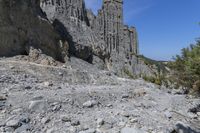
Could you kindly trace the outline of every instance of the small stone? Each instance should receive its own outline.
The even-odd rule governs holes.
[[[11,127],[4,127],[3,126],[2,131],[1,133],[14,133],[14,131],[15,129]]]
[[[9,120],[6,124],[7,127],[11,127],[16,129],[17,128],[21,126],[21,122],[20,124],[19,120]]]
[[[46,124],[50,122],[51,121],[50,118],[46,117],[48,118],[43,118],[41,121],[42,124]]]
[[[55,105],[52,110],[55,111],[59,111],[62,107],[60,104],[59,105]]]
[[[73,120],[71,123],[72,126],[76,126],[80,125],[80,121],[76,120]]]
[[[125,117],[130,117],[130,114],[128,112],[124,111],[120,114]]]
[[[50,87],[48,86],[53,86],[53,83],[47,82],[42,83],[45,85],[43,86]]]
[[[28,133],[26,132],[31,130],[31,126],[29,124],[25,124],[16,129],[14,133]]]
[[[8,99],[4,96],[0,96],[0,101],[4,101]]]
[[[61,119],[63,122],[71,122],[71,118],[67,116],[62,116]]]
[[[188,117],[190,117],[192,119],[197,119],[198,118],[197,114],[196,114],[190,112],[188,113]]]
[[[27,86],[23,89],[28,90],[32,89],[32,87],[31,86]]]
[[[130,121],[132,123],[137,123],[138,121],[138,119],[136,118],[131,118]]]
[[[43,98],[43,96],[35,96],[37,97],[33,97],[32,100],[33,101],[42,100]]]
[[[14,66],[10,66],[10,69],[14,69],[15,67]]]
[[[197,115],[200,116],[200,112],[197,112]]]
[[[92,107],[97,104],[97,102],[93,100],[92,101],[88,101],[84,103],[83,102],[83,107],[91,108]]]
[[[108,105],[105,106],[108,107],[110,108],[114,106],[112,104],[108,104]]]
[[[30,118],[26,116],[21,116],[20,121],[22,123],[26,124],[30,122]]]
[[[129,94],[123,94],[122,96],[122,100],[123,99],[129,98]]]
[[[63,76],[63,73],[61,72],[58,73],[59,76]]]
[[[65,65],[61,66],[64,68],[67,68],[67,66]]]
[[[118,126],[123,127],[126,125],[126,122],[120,122],[119,121]]]
[[[171,119],[172,117],[172,116],[171,112],[167,111],[164,112],[165,117],[168,117],[166,118]]]
[[[104,120],[102,118],[98,118],[100,119],[97,119],[97,126],[100,127],[104,124]]]
[[[40,112],[41,114],[42,111],[46,111],[47,109],[47,103],[45,101],[41,100],[36,100],[38,101],[31,101],[29,107],[30,110],[34,112]]]

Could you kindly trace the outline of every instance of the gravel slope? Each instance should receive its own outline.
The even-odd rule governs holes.
[[[184,95],[179,95],[173,90],[169,90],[165,88],[159,89],[159,87],[155,85],[139,79],[135,80],[125,79],[117,77],[106,71],[97,70],[85,64],[88,68],[84,67],[84,64],[73,64],[73,61],[67,65],[54,67],[50,66],[45,66],[27,62],[20,61],[12,59],[0,59],[0,132],[3,133],[85,133],[157,133],[171,133],[175,132],[186,133],[200,133],[200,112],[191,113],[188,110],[199,105],[200,103],[200,99],[195,99],[190,96]]]

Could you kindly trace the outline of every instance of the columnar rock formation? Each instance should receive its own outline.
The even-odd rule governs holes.
[[[49,55],[58,60],[62,61],[66,61],[66,55],[74,56],[84,60],[102,69],[108,69],[121,76],[122,76],[126,73],[137,74],[141,72],[140,68],[141,64],[138,60],[137,56],[138,52],[138,45],[136,28],[125,26],[123,20],[123,0],[104,0],[102,7],[96,16],[90,11],[86,9],[84,0],[34,0],[30,1],[26,0],[22,1],[10,0],[5,1],[0,1],[0,37],[1,41],[0,50],[0,56],[12,56],[20,54],[29,54],[29,47],[33,47],[40,50],[45,54]],[[69,51],[68,48],[67,41],[69,44]]]
[[[125,69],[129,69],[130,72],[133,72],[132,64],[138,62],[134,61],[138,59],[134,58],[138,53],[138,48],[137,33],[135,28],[133,27],[128,28],[130,27],[124,25],[123,18],[123,0],[104,0],[103,3],[102,9],[99,10],[96,19],[89,22],[92,22],[93,28],[101,37],[105,42],[106,46],[106,50],[111,56],[110,55],[110,60],[111,64],[114,69],[121,69],[121,70]],[[127,66],[129,68],[124,68]]]
[[[110,53],[115,52],[119,53],[120,49],[120,46],[123,46],[123,11],[122,7],[123,5],[122,0],[104,0],[102,9],[98,11],[97,21],[96,32],[100,31],[100,33],[103,39],[106,43],[106,47],[108,52]]]
[[[85,4],[83,0],[43,0],[40,5],[44,12],[46,13],[47,17],[53,24],[61,34],[69,40],[70,44],[70,51],[71,55],[73,55],[77,57],[87,61],[91,63],[93,62],[93,55],[95,55],[103,59],[105,55],[104,50],[104,44],[103,46],[104,41],[99,38],[91,29],[89,26],[89,22],[87,16],[87,11],[85,7]]]
[[[85,4],[83,0],[42,0],[41,2],[41,6],[47,15],[48,18],[53,21],[55,19],[59,19],[65,21],[70,19],[70,20],[74,22],[78,25],[79,23],[79,21],[84,22],[88,25],[87,15],[86,13]]]
[[[136,73],[135,70],[138,71],[138,70],[134,68],[138,65],[136,54],[138,54],[138,48],[137,33],[134,27],[129,28],[129,27],[124,25],[123,18],[123,0],[103,0],[102,10],[101,8],[98,12],[98,14],[96,17],[90,10],[86,10],[84,0],[42,0],[40,5],[43,10],[46,14],[48,19],[52,22],[54,26],[70,43],[70,51],[71,55],[78,57],[91,63],[100,65],[101,67],[103,63],[105,67],[120,75],[124,75],[124,71],[132,73]]]

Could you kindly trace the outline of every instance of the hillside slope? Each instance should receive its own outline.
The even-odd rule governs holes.
[[[181,95],[174,90],[169,90],[165,88],[159,91],[158,86],[146,82],[142,80],[130,80],[117,77],[106,71],[97,71],[92,66],[88,71],[87,69],[83,70],[74,68],[75,64],[70,64],[67,66],[62,66],[52,67],[19,61],[11,58],[12,59],[0,59],[0,66],[0,130],[2,133],[7,132],[13,132],[20,133],[24,132],[29,133],[36,133],[40,132],[47,133],[96,133],[115,133],[119,132],[126,133],[133,133],[136,131],[143,133],[158,133],[162,132],[167,133],[181,132],[186,133],[199,133],[200,116],[198,108],[200,101],[200,99],[194,99],[188,95]],[[198,112],[193,112],[195,108]]]

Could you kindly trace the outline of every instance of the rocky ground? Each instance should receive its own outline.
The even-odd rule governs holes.
[[[85,133],[169,133],[200,133],[200,99],[196,99],[191,96],[181,94],[181,92],[154,85],[146,82],[141,79],[135,80],[120,78],[107,71],[98,70],[91,65],[72,57],[71,63],[61,64],[58,66],[49,66],[41,65],[24,61],[20,61],[16,58],[2,58],[0,61],[0,132],[3,133]]]

